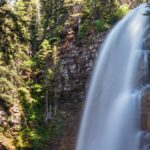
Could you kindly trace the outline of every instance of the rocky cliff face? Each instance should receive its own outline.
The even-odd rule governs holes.
[[[60,102],[64,101],[68,103],[74,102],[76,103],[85,99],[85,92],[88,87],[88,82],[87,82],[90,77],[97,55],[99,52],[98,50],[101,46],[107,32],[97,33],[92,30],[88,32],[88,33],[85,38],[81,40],[77,39],[77,32],[79,25],[78,27],[80,20],[80,16],[75,16],[73,15],[79,13],[81,8],[77,5],[73,7],[72,14],[70,14],[74,23],[75,24],[71,27],[65,27],[67,28],[59,45],[58,67],[56,72],[55,85],[55,98]],[[135,7],[137,3],[140,3],[136,0],[119,0],[120,4],[125,4],[125,3],[131,6],[131,7]]]
[[[74,36],[71,31],[67,36],[64,44],[61,44],[59,51],[59,64],[57,70],[55,89],[55,91],[57,98],[59,102],[65,100],[69,102],[77,102],[83,100],[85,96],[85,92],[88,87],[88,83],[87,81],[92,70],[97,56],[99,47],[101,47],[102,43],[107,32],[100,33],[94,34],[96,33],[90,34],[89,34],[87,38],[80,41],[76,41]]]
[[[81,115],[82,117],[82,111],[84,103],[87,88],[89,83],[90,77],[91,74],[100,48],[101,47],[106,36],[109,31],[100,33],[97,33],[93,31],[89,31],[88,35],[83,39],[79,41],[80,40],[76,38],[75,32],[70,28],[65,37],[60,43],[59,52],[59,59],[57,71],[55,79],[55,96],[56,100],[60,103],[59,108],[62,120],[63,127],[60,136],[55,138],[52,142],[51,149],[60,150],[71,150],[75,149],[75,145],[79,128],[80,120]]]

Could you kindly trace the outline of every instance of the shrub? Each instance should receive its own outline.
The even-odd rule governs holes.
[[[104,20],[100,19],[95,21],[94,22],[93,24],[96,29],[96,31],[101,32],[106,31],[109,27],[109,26]]]
[[[129,9],[128,5],[123,5],[118,8],[115,9],[117,10],[113,11],[115,12],[111,14],[113,15],[110,15],[109,22],[112,26],[114,24],[118,21],[129,12],[130,9]]]
[[[60,35],[59,34],[63,29],[64,27],[62,25],[58,25],[58,27],[57,25],[54,31],[54,34],[56,37]]]
[[[78,32],[78,38],[81,38],[85,37],[89,28],[89,25],[86,21],[85,23],[81,24]]]

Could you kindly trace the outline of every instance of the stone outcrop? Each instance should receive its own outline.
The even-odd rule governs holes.
[[[143,61],[143,65],[140,65],[145,69],[141,70],[141,80],[140,82],[142,83],[141,92],[142,90],[141,97],[141,131],[141,150],[146,150],[150,149],[150,38],[149,33],[150,27],[146,28],[145,37],[143,41],[143,54],[146,59]]]
[[[87,38],[80,41],[76,41],[75,36],[73,31],[68,33],[67,38],[62,41],[60,49],[59,50],[59,62],[57,70],[57,75],[55,79],[55,94],[59,102],[66,100],[66,102],[75,102],[81,101],[83,100],[85,96],[85,92],[88,86],[88,82],[87,81],[92,70],[97,56],[99,51],[98,50],[100,46],[101,48],[102,43],[107,32],[99,33],[89,33],[88,37]]]
[[[146,150],[150,149],[150,87],[147,88],[149,89],[146,89],[143,93],[141,101],[141,106],[142,104],[141,111],[141,130],[142,128],[141,137],[141,150]]]
[[[141,116],[142,121],[142,125],[141,125],[143,130],[150,130],[150,89],[149,89],[143,93],[142,100],[142,104],[141,102],[142,108],[142,115],[141,113],[142,118]]]

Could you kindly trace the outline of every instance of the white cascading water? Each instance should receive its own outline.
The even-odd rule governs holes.
[[[92,81],[88,92],[86,104],[79,135],[76,150],[139,150],[140,146],[140,136],[139,132],[140,128],[139,117],[140,117],[139,110],[139,103],[141,92],[137,86],[139,78],[141,61],[144,57],[142,47],[145,30],[149,18],[142,14],[145,9],[145,3],[133,10],[118,23],[110,33],[107,38],[103,46],[97,61],[95,70],[92,77]]]

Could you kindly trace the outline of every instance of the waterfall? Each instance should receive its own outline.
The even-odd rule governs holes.
[[[107,38],[101,50],[96,63],[87,97],[87,100],[83,116],[77,144],[76,150],[139,150],[140,148],[140,106],[141,90],[138,85],[139,80],[140,80],[142,64],[141,62],[146,61],[142,47],[143,43],[143,39],[146,25],[148,25],[148,16],[143,15],[146,5],[147,4],[143,4],[133,10],[118,23],[110,33]]]

